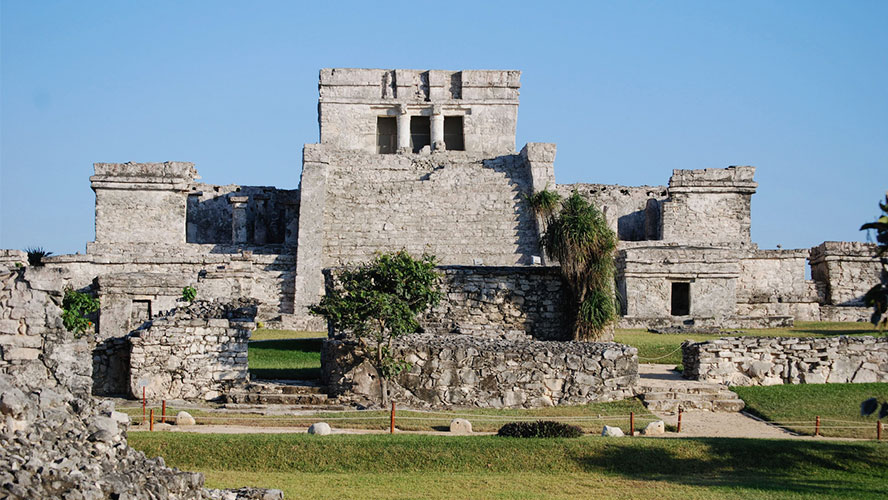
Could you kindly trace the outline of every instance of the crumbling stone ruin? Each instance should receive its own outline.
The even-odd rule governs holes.
[[[87,339],[76,339],[63,328],[60,309],[61,293],[56,289],[43,289],[27,281],[24,269],[12,270],[0,265],[0,497],[18,500],[48,498],[85,499],[129,498],[136,499],[157,499],[272,500],[284,498],[280,491],[249,488],[228,491],[204,489],[202,475],[168,468],[161,457],[149,459],[142,453],[127,446],[126,431],[129,420],[125,414],[115,412],[112,404],[95,400],[90,394],[92,388],[89,343]]]
[[[60,290],[64,285],[95,291],[102,303],[94,349],[95,394],[131,394],[128,335],[161,312],[174,308],[184,286],[195,286],[201,299],[227,301],[249,296],[260,302],[255,319],[279,327],[322,330],[324,325],[306,310],[324,294],[324,270],[363,260],[383,251],[429,252],[439,257],[447,283],[447,299],[424,320],[425,331],[507,338],[562,339],[559,280],[540,249],[540,225],[527,204],[526,195],[549,188],[564,195],[576,191],[600,207],[619,238],[616,287],[622,299],[620,327],[663,328],[725,328],[786,326],[797,320],[864,320],[870,315],[861,302],[862,293],[880,278],[873,244],[827,242],[813,249],[761,250],[750,239],[750,206],[757,187],[752,166],[674,171],[667,185],[634,187],[594,184],[556,184],[554,168],[556,144],[529,143],[517,151],[515,141],[521,72],[494,70],[441,71],[364,69],[323,69],[319,81],[319,144],[305,144],[299,189],[201,183],[192,163],[97,163],[90,184],[96,195],[96,237],[82,254],[49,257],[37,275]],[[6,251],[0,262],[26,262],[22,252]],[[805,279],[806,261],[811,263],[811,280]]]

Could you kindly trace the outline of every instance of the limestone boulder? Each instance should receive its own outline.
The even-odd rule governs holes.
[[[665,423],[661,420],[659,421],[650,422],[642,431],[642,435],[651,436],[657,435],[661,435],[665,434]]]
[[[604,425],[601,435],[605,437],[622,437],[625,435],[621,428],[614,426],[610,426]]]
[[[458,419],[453,419],[450,423],[449,429],[450,433],[457,434],[472,434],[472,426],[471,422],[465,419],[457,418]]]
[[[180,411],[176,416],[176,425],[183,426],[191,426],[196,425],[196,421],[188,412],[184,411]]]
[[[308,429],[308,434],[319,435],[328,435],[332,433],[330,425],[324,422],[318,422],[311,425]]]

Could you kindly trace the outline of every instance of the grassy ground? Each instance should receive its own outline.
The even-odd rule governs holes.
[[[504,424],[511,421],[544,419],[561,421],[579,426],[587,433],[600,433],[603,425],[615,425],[628,432],[630,411],[635,413],[635,430],[640,431],[648,423],[656,419],[638,399],[634,399],[604,403],[591,403],[586,405],[551,407],[535,409],[466,409],[447,411],[423,412],[404,410],[396,410],[396,428],[408,431],[435,431],[448,430],[450,421],[454,418],[465,418],[471,421],[475,432],[495,432]],[[184,409],[195,417],[198,424],[292,427],[306,427],[318,421],[326,421],[334,427],[354,429],[388,429],[390,424],[390,411],[361,411],[327,412],[305,415],[268,415],[244,413],[231,414],[195,409]],[[120,409],[132,416],[134,423],[141,420],[142,412],[140,408]],[[183,408],[167,407],[167,415],[174,415]],[[160,409],[155,407],[155,414],[159,419]]]
[[[617,330],[615,334],[615,341],[639,348],[639,363],[658,363],[679,365],[682,361],[680,346],[683,341],[690,339],[696,341],[712,340],[728,336],[781,336],[804,337],[822,337],[842,335],[879,335],[878,331],[869,323],[813,322],[797,322],[794,328],[757,329],[739,330],[735,333],[730,333],[715,335],[685,334],[660,334],[650,333],[643,330]]]
[[[775,422],[791,430],[802,434],[813,435],[816,415],[821,417],[821,434],[825,436],[850,437],[872,439],[876,438],[876,421],[874,417],[860,417],[860,402],[875,396],[881,401],[888,400],[888,383],[870,383],[868,384],[816,384],[784,385],[764,387],[731,387],[746,403],[745,410],[766,420]],[[888,439],[888,426],[883,422],[883,439]]]
[[[288,330],[283,330],[260,328],[252,332],[250,339],[251,341],[264,340],[276,340],[302,338],[325,338],[328,334],[325,332],[300,331]]]
[[[248,361],[250,373],[253,379],[294,379],[303,380],[320,378],[320,347],[323,339],[313,338],[295,338],[297,339],[271,340],[260,342],[251,342],[248,349]]]
[[[163,455],[167,465],[206,473],[208,487],[260,486],[284,489],[286,498],[626,498],[882,498],[888,479],[888,445],[864,442],[808,442],[784,440],[599,438],[595,437],[550,440],[499,438],[494,436],[340,435],[321,437],[299,434],[269,435],[208,435],[169,433],[133,433],[129,444],[151,456]]]

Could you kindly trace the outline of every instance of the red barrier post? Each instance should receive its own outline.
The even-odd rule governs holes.
[[[162,400],[162,408],[161,423],[165,423],[166,411],[166,404],[165,400]]]
[[[154,411],[153,407],[150,411],[149,429],[152,433],[154,430]]]
[[[820,432],[821,420],[820,415],[816,416],[815,425],[815,436],[820,436]]]
[[[630,436],[634,436],[635,434],[634,413],[635,412],[630,412],[630,427],[629,432]]]
[[[390,418],[390,434],[394,434],[395,424],[395,412],[396,410],[394,401],[392,401],[392,404]]]
[[[882,424],[880,420],[878,420],[877,423],[877,441],[880,441],[882,438]]]

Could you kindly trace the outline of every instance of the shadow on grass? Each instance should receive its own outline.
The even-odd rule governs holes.
[[[797,328],[792,330],[792,333],[796,334],[815,335],[826,337],[832,337],[846,335],[865,335],[880,336],[879,332],[871,327],[862,327],[860,328],[850,328],[846,329],[830,330],[807,328]]]
[[[262,379],[267,380],[311,380],[320,379],[321,375],[320,368],[283,369],[282,369],[250,369],[249,372],[252,380]]]
[[[888,475],[885,465],[885,455],[875,447],[845,443],[833,443],[719,438],[697,440],[707,446],[704,453],[685,454],[680,447],[607,446],[593,454],[576,458],[582,468],[589,472],[602,471],[636,480],[662,480],[696,486],[720,486],[753,488],[766,491],[845,496],[857,498],[884,498]]]
[[[321,377],[320,362],[320,352],[324,338],[305,338],[303,339],[290,339],[272,340],[250,343],[248,352],[250,376],[254,379],[273,379],[306,380],[317,379]]]

